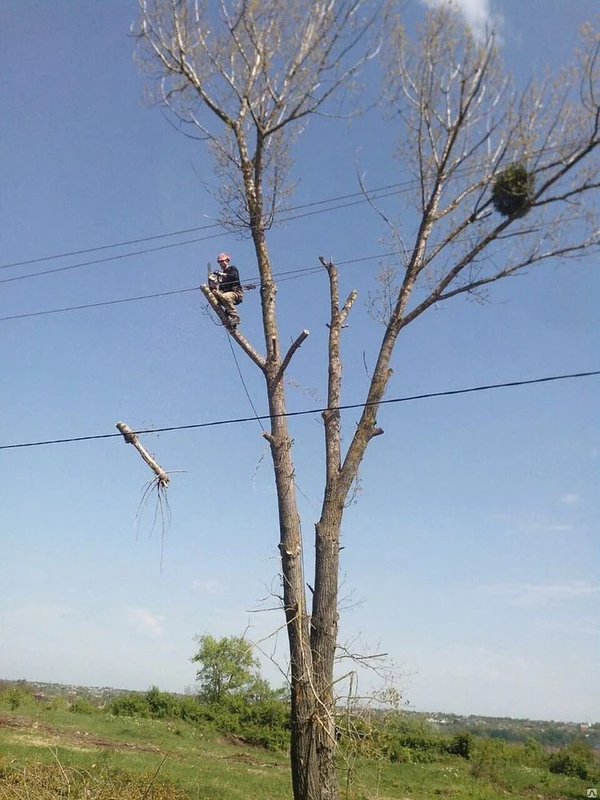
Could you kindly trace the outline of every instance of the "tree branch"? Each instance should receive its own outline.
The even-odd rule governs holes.
[[[266,369],[266,364],[265,360],[252,346],[244,336],[240,333],[238,329],[232,329],[228,324],[227,316],[223,310],[207,285],[200,285],[200,289],[226,329],[239,345],[241,348],[260,369],[264,373]]]
[[[126,443],[133,445],[147,465],[149,466],[156,476],[159,486],[166,487],[170,481],[169,476],[149,453],[139,441],[138,437],[132,429],[124,422],[117,422],[116,427],[123,436]]]
[[[309,331],[305,328],[293,343],[288,350],[279,368],[276,378],[277,382],[281,379],[295,352],[299,348],[309,335]]]

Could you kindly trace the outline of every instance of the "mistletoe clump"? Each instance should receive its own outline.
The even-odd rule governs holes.
[[[515,215],[522,216],[530,209],[532,201],[534,188],[534,178],[521,163],[513,163],[498,174],[494,183],[492,191],[492,202],[496,210],[503,216],[507,217]]]

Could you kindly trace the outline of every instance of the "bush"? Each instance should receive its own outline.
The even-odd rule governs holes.
[[[74,713],[77,713],[90,715],[96,713],[97,709],[86,697],[79,697],[72,703],[69,710]]]
[[[239,696],[232,695],[219,703],[199,704],[199,713],[201,718],[210,723],[215,730],[221,733],[236,736],[251,744],[259,745],[268,749],[284,749],[289,745],[290,715],[288,704],[280,700],[272,699],[252,703]]]
[[[446,748],[443,737],[432,728],[427,722],[401,714],[396,714],[388,716],[382,736],[382,753],[392,760],[400,760],[407,761],[406,751],[410,752],[410,761],[418,763],[429,763],[435,761]]]
[[[555,774],[560,774],[585,780],[595,780],[598,776],[598,764],[593,751],[584,739],[576,739],[566,747],[550,756],[548,760],[548,767],[549,771]]]
[[[507,754],[505,742],[503,740],[487,738],[477,743],[471,758],[471,773],[474,777],[486,779],[496,783],[499,780],[502,767],[507,763]]]
[[[590,778],[588,767],[584,760],[576,755],[565,750],[552,754],[549,759],[548,766],[550,772],[554,774],[559,774],[584,780]]]
[[[448,753],[469,760],[473,754],[474,744],[474,736],[469,732],[458,732],[452,736],[446,747]]]
[[[10,688],[6,693],[6,698],[8,702],[9,708],[14,711],[18,709],[22,703],[26,696],[21,691],[16,688]]]
[[[522,746],[522,758],[521,763],[526,766],[533,767],[547,767],[548,763],[548,758],[542,745],[532,737],[529,737]]]
[[[116,716],[135,716],[146,717],[150,716],[148,706],[145,698],[142,694],[133,692],[114,698],[107,707],[108,712]]]
[[[145,701],[149,714],[154,718],[158,718],[175,717],[179,716],[179,706],[178,699],[173,695],[166,692],[161,692],[157,686],[152,686],[145,695]]]

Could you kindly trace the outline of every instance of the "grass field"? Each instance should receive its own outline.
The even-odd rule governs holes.
[[[73,800],[222,800],[292,800],[290,773],[286,754],[269,751],[226,738],[185,722],[110,716],[104,713],[78,714],[63,708],[36,706],[13,710],[0,705],[0,800],[53,800],[67,797]],[[433,763],[396,763],[375,759],[340,760],[340,783],[342,800],[429,800],[436,797],[458,800],[503,800],[514,797],[526,800],[570,800],[587,797],[588,783],[538,769],[490,761],[477,770],[465,759],[450,757]]]

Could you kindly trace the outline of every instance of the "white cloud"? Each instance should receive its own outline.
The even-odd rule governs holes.
[[[568,505],[574,505],[580,503],[580,496],[574,493],[566,493],[562,498],[561,503]]]
[[[565,584],[509,584],[486,587],[492,593],[509,598],[513,605],[521,607],[538,607],[553,603],[558,603],[593,597],[600,593],[600,585],[595,585],[582,581],[573,581]]]
[[[429,6],[438,6],[447,5],[458,10],[462,15],[466,23],[476,38],[483,39],[489,32],[497,32],[502,24],[502,17],[498,14],[492,12],[491,4],[490,0],[424,0]]]
[[[137,628],[140,632],[154,636],[161,636],[164,632],[164,616],[152,614],[148,609],[136,608],[129,608],[126,613],[126,619]]]

